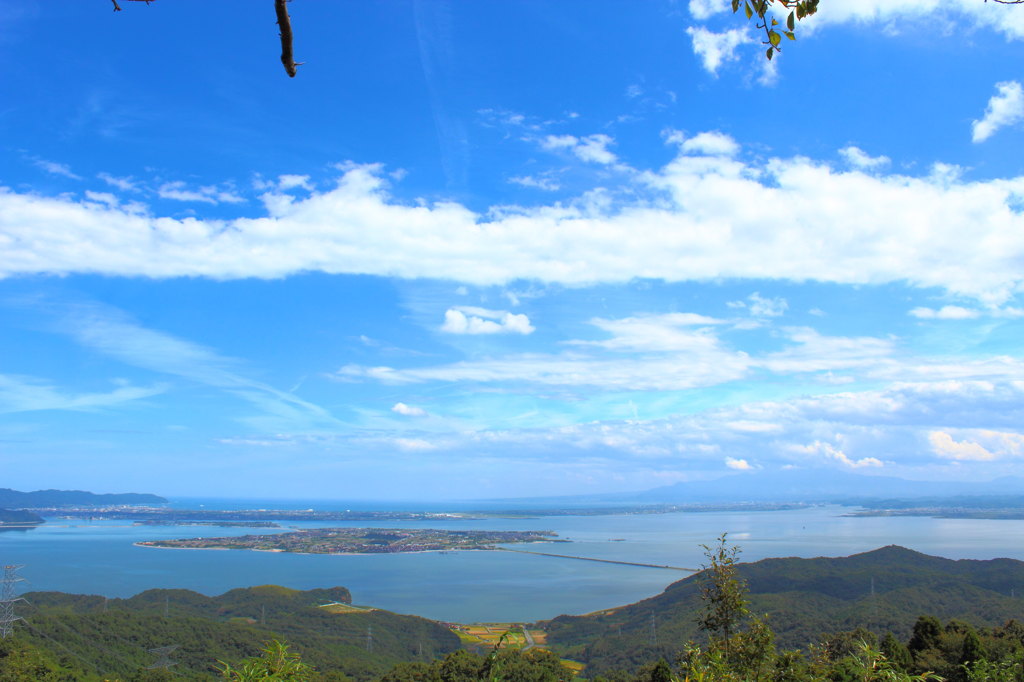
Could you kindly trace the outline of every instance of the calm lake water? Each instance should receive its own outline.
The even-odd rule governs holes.
[[[636,601],[661,592],[667,585],[690,574],[685,572],[502,552],[460,552],[354,556],[307,555],[243,551],[154,549],[133,546],[138,540],[265,533],[270,531],[235,528],[138,526],[122,521],[53,520],[34,530],[0,532],[0,563],[24,564],[25,590],[49,590],[126,597],[150,588],[185,588],[212,595],[240,586],[278,584],[300,589],[341,585],[350,589],[355,603],[447,621],[534,621],[565,613],[579,614]],[[682,567],[698,567],[703,559],[700,543],[712,543],[723,531],[742,548],[743,561],[782,556],[843,556],[893,544],[948,558],[1024,558],[1024,521],[956,520],[923,518],[843,517],[850,509],[839,507],[817,507],[792,511],[688,513],[555,517],[469,521],[372,523],[379,527],[517,530],[552,530],[573,543],[522,545],[528,550]],[[310,524],[281,522],[291,527],[368,526],[367,522]]]

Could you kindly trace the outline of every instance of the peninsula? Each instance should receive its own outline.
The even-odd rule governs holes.
[[[501,544],[544,542],[569,542],[558,538],[554,531],[503,531],[363,528],[321,528],[273,534],[137,542],[137,546],[167,548],[198,549],[240,549],[318,554],[362,554],[470,550],[495,550]]]

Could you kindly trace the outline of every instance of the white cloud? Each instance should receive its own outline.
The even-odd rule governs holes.
[[[982,358],[906,356],[896,338],[827,336],[810,327],[782,327],[776,334],[785,341],[781,349],[752,354],[728,346],[717,329],[735,330],[737,325],[722,325],[715,319],[686,312],[612,319],[592,318],[589,324],[609,337],[563,340],[567,352],[515,354],[434,366],[402,367],[348,365],[338,370],[337,379],[368,379],[393,384],[421,383],[430,381],[480,383],[504,382],[553,386],[599,386],[609,390],[657,390],[672,391],[712,386],[755,376],[807,375],[806,380],[832,391],[835,384],[859,381],[879,382],[942,381],[1024,381],[1024,361],[1008,356]],[[464,317],[480,309],[467,307],[459,311]],[[468,329],[468,321],[458,320],[458,329]],[[499,311],[485,311],[493,316]]]
[[[783,315],[788,308],[788,303],[785,299],[780,297],[770,298],[761,296],[759,292],[755,292],[747,298],[747,301],[733,301],[727,302],[727,306],[731,308],[747,308],[751,317],[760,318],[777,317]]]
[[[754,364],[777,373],[794,373],[860,369],[870,372],[878,372],[895,365],[899,371],[905,371],[905,365],[894,360],[894,344],[892,340],[873,337],[855,337],[825,336],[810,327],[788,327],[782,332],[792,344],[782,350],[766,354],[754,360]]]
[[[967,441],[955,441],[950,434],[942,431],[934,431],[929,434],[928,438],[935,454],[942,458],[963,461],[989,461],[995,459],[996,455],[986,449],[978,443]]]
[[[468,361],[439,366],[398,369],[384,366],[372,367],[349,365],[341,368],[337,374],[341,379],[364,378],[391,384],[419,383],[429,381],[480,383],[510,382],[552,386],[600,386],[608,389],[631,390],[676,390],[715,385],[744,376],[750,364],[743,355],[713,349],[703,356],[692,355],[685,364],[676,356],[629,358],[597,358],[576,354],[520,354],[490,360]]]
[[[422,417],[427,416],[427,412],[422,408],[414,406],[410,406],[402,402],[399,402],[392,406],[391,411],[403,416],[414,417]]]
[[[74,393],[56,388],[48,383],[35,378],[0,374],[0,413],[8,413],[53,410],[90,411],[117,406],[166,392],[166,385],[159,385],[148,387],[121,385],[108,392],[96,393]]]
[[[997,305],[1024,288],[1024,217],[1017,208],[1024,197],[1024,177],[971,182],[954,177],[848,173],[802,158],[753,163],[722,155],[682,154],[662,169],[629,174],[619,192],[537,207],[510,207],[480,215],[457,203],[417,204],[391,200],[377,166],[350,167],[334,188],[298,199],[286,194],[267,195],[268,216],[227,219],[167,218],[75,200],[0,189],[0,275],[84,273],[154,277],[271,278],[309,271],[439,279],[484,286],[523,280],[572,285],[625,282],[638,277],[676,281],[707,281],[733,278],[807,280],[845,284],[907,283]],[[764,205],[787,205],[786,212],[764,212]]]
[[[82,180],[81,176],[76,174],[71,171],[70,167],[66,164],[54,162],[42,159],[34,159],[32,164],[48,173],[65,177],[76,180]]]
[[[750,42],[746,29],[731,29],[721,33],[715,33],[703,27],[689,27],[686,32],[691,36],[693,51],[701,60],[706,71],[713,75],[717,75],[717,71],[723,63],[735,60],[737,48],[746,43]]]
[[[441,330],[448,333],[457,334],[482,334],[515,333],[526,335],[535,331],[527,315],[511,313],[507,311],[498,311],[470,306],[457,306],[447,310]]]
[[[703,21],[716,14],[726,12],[730,7],[729,0],[689,0],[688,8],[691,14],[695,19]]]
[[[158,197],[165,199],[186,202],[198,202],[211,204],[228,203],[243,203],[245,199],[230,191],[218,189],[214,186],[203,186],[196,189],[188,189],[183,181],[175,181],[162,184],[157,190]]]
[[[122,191],[138,191],[138,184],[131,177],[117,177],[105,172],[101,172],[96,176],[101,180],[111,186],[121,190]]]
[[[1024,435],[1013,432],[998,431],[989,429],[960,429],[959,433],[966,437],[959,441],[954,439],[953,435],[945,431],[938,430],[928,433],[928,440],[934,453],[940,458],[961,461],[975,461],[980,462],[991,461],[1008,457],[1019,457],[1024,455]]]
[[[973,28],[986,27],[999,31],[1011,39],[1024,39],[1024,15],[996,3],[976,2],[972,0],[837,0],[828,7],[828,11],[821,11],[803,23],[806,30],[814,30],[823,26],[846,23],[874,24],[898,30],[901,24],[914,23],[929,25],[935,31],[955,31],[961,34]]]
[[[635,352],[689,352],[712,349],[718,347],[718,340],[703,327],[721,324],[722,320],[692,313],[668,313],[657,315],[647,315],[615,319],[592,318],[590,324],[610,334],[612,338],[601,341],[568,341],[568,345],[601,347],[609,350]]]
[[[548,135],[540,141],[541,147],[548,151],[566,150],[571,152],[580,159],[587,162],[605,165],[616,162],[616,156],[606,148],[615,142],[610,136],[603,134],[595,134],[581,138],[571,135]]]
[[[757,54],[756,57],[760,66],[760,73],[757,79],[758,84],[767,87],[775,86],[779,79],[779,59],[769,60],[765,58],[761,58],[761,54]]]
[[[830,443],[821,441],[815,441],[808,445],[794,445],[790,448],[795,452],[805,454],[822,456],[838,463],[845,467],[857,469],[862,468],[876,468],[884,466],[882,461],[874,457],[865,457],[855,460],[850,458],[847,454]]]
[[[394,438],[391,442],[401,450],[414,452],[421,451],[428,451],[436,449],[437,445],[421,438]]]
[[[714,331],[717,319],[685,312],[614,319],[594,318],[589,324],[611,336],[601,340],[579,339],[564,342],[574,350],[553,354],[520,354],[434,366],[409,368],[347,366],[338,371],[339,379],[365,378],[392,384],[420,383],[430,381],[484,383],[509,382],[556,386],[599,386],[612,390],[676,390],[712,386],[743,378],[755,369],[789,374],[858,369],[875,374],[886,369],[896,373],[907,370],[892,357],[893,345],[890,340],[867,337],[829,337],[807,328],[788,328],[783,331],[790,344],[785,349],[758,356],[726,347]],[[499,330],[494,318],[505,312],[465,307],[450,310],[445,323],[460,333],[487,333]],[[937,373],[942,371],[930,366],[919,371]],[[490,319],[474,313],[486,313]]]
[[[984,117],[979,120],[975,120],[972,125],[972,141],[976,143],[985,141],[1001,128],[1016,124],[1024,119],[1024,92],[1020,83],[1015,81],[1000,82],[996,85],[997,93],[989,100]]]
[[[827,476],[827,470],[838,468],[865,471],[883,466],[895,475],[933,480],[945,464],[938,464],[927,437],[931,431],[941,430],[952,434],[955,439],[976,442],[1000,457],[1024,456],[1024,437],[1015,431],[1024,420],[1024,381],[928,381],[893,385],[886,389],[757,402],[645,420],[636,418],[569,424],[550,422],[526,426],[514,419],[502,425],[467,429],[461,425],[445,432],[400,434],[410,440],[442,451],[454,461],[479,456],[482,451],[499,461],[508,456],[533,462],[558,461],[558,467],[580,466],[604,476],[677,474],[680,470],[710,476],[720,474],[725,456],[745,461],[755,469],[793,468],[816,469]],[[969,474],[984,479],[1005,473],[998,458],[990,462],[976,461]],[[390,436],[360,436],[390,450],[401,449]],[[980,422],[994,425],[988,430],[973,427]],[[657,485],[649,478],[633,487]]]
[[[981,313],[977,310],[952,305],[948,305],[938,309],[934,309],[926,307],[917,307],[910,310],[909,314],[920,319],[935,319],[954,320],[975,319],[979,317]]]
[[[889,165],[891,161],[887,156],[882,156],[872,157],[858,147],[851,145],[839,150],[840,155],[853,167],[860,170],[875,170]]]
[[[117,197],[110,193],[104,192],[96,192],[88,190],[84,193],[87,200],[103,204],[110,208],[116,208],[120,203]]]
[[[746,459],[738,459],[731,457],[727,457],[725,461],[726,466],[731,469],[743,471],[753,470],[753,468]]]
[[[337,421],[325,410],[290,393],[249,378],[237,370],[238,361],[220,355],[211,349],[165,333],[140,326],[119,311],[98,305],[68,306],[59,324],[62,331],[84,346],[132,366],[163,374],[174,376],[199,384],[222,390],[258,408],[262,416],[249,420],[283,428],[298,425],[305,427],[337,425]]]
[[[290,174],[283,174],[278,177],[278,188],[283,191],[296,188],[301,188],[312,192],[314,188],[310,181],[310,176],[306,175]]]
[[[545,191],[558,191],[561,187],[558,181],[550,177],[519,176],[509,178],[509,183],[517,184],[526,187],[538,189]]]
[[[784,429],[780,424],[760,421],[744,420],[729,421],[724,423],[725,428],[733,432],[754,433],[767,433],[780,432]]]
[[[733,156],[739,152],[740,148],[734,139],[729,136],[716,131],[702,132],[690,138],[685,137],[680,131],[670,131],[666,138],[667,142],[677,144],[682,152],[686,154],[716,156]]]

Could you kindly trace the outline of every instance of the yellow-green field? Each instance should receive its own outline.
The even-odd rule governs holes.
[[[451,629],[460,639],[465,647],[483,649],[491,649],[496,646],[503,648],[525,648],[529,643],[525,635],[522,624],[512,623],[478,623],[469,625],[452,625]],[[536,648],[544,649],[547,642],[547,635],[545,631],[538,629],[527,629],[529,634]],[[562,663],[572,670],[578,675],[584,668],[584,664],[574,661],[562,659]]]
[[[459,626],[453,629],[464,643],[482,645],[492,647],[498,645],[500,641],[503,648],[521,648],[527,644],[520,625],[509,623],[488,623]]]
[[[369,607],[363,607],[340,603],[322,605],[321,608],[331,613],[339,614],[364,613],[375,611],[376,609]]]

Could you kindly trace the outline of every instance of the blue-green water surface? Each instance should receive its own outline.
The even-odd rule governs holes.
[[[240,586],[278,584],[300,589],[341,585],[352,590],[354,602],[446,621],[533,621],[565,613],[578,614],[632,602],[660,593],[670,583],[688,576],[686,572],[512,553],[486,551],[372,555],[309,555],[245,551],[156,549],[134,546],[141,540],[272,532],[264,529],[157,526],[134,526],[127,522],[49,519],[47,524],[31,530],[0,532],[0,563],[24,564],[25,590],[53,590],[124,598],[149,588],[185,588],[212,595]],[[472,528],[502,530],[552,530],[572,543],[545,543],[514,547],[543,552],[692,568],[703,563],[701,543],[711,543],[724,531],[741,549],[744,561],[781,556],[843,556],[893,544],[949,558],[1024,558],[1024,521],[957,520],[916,517],[848,517],[849,508],[815,507],[790,511],[639,514],[417,522],[281,523],[290,527],[345,526]]]

